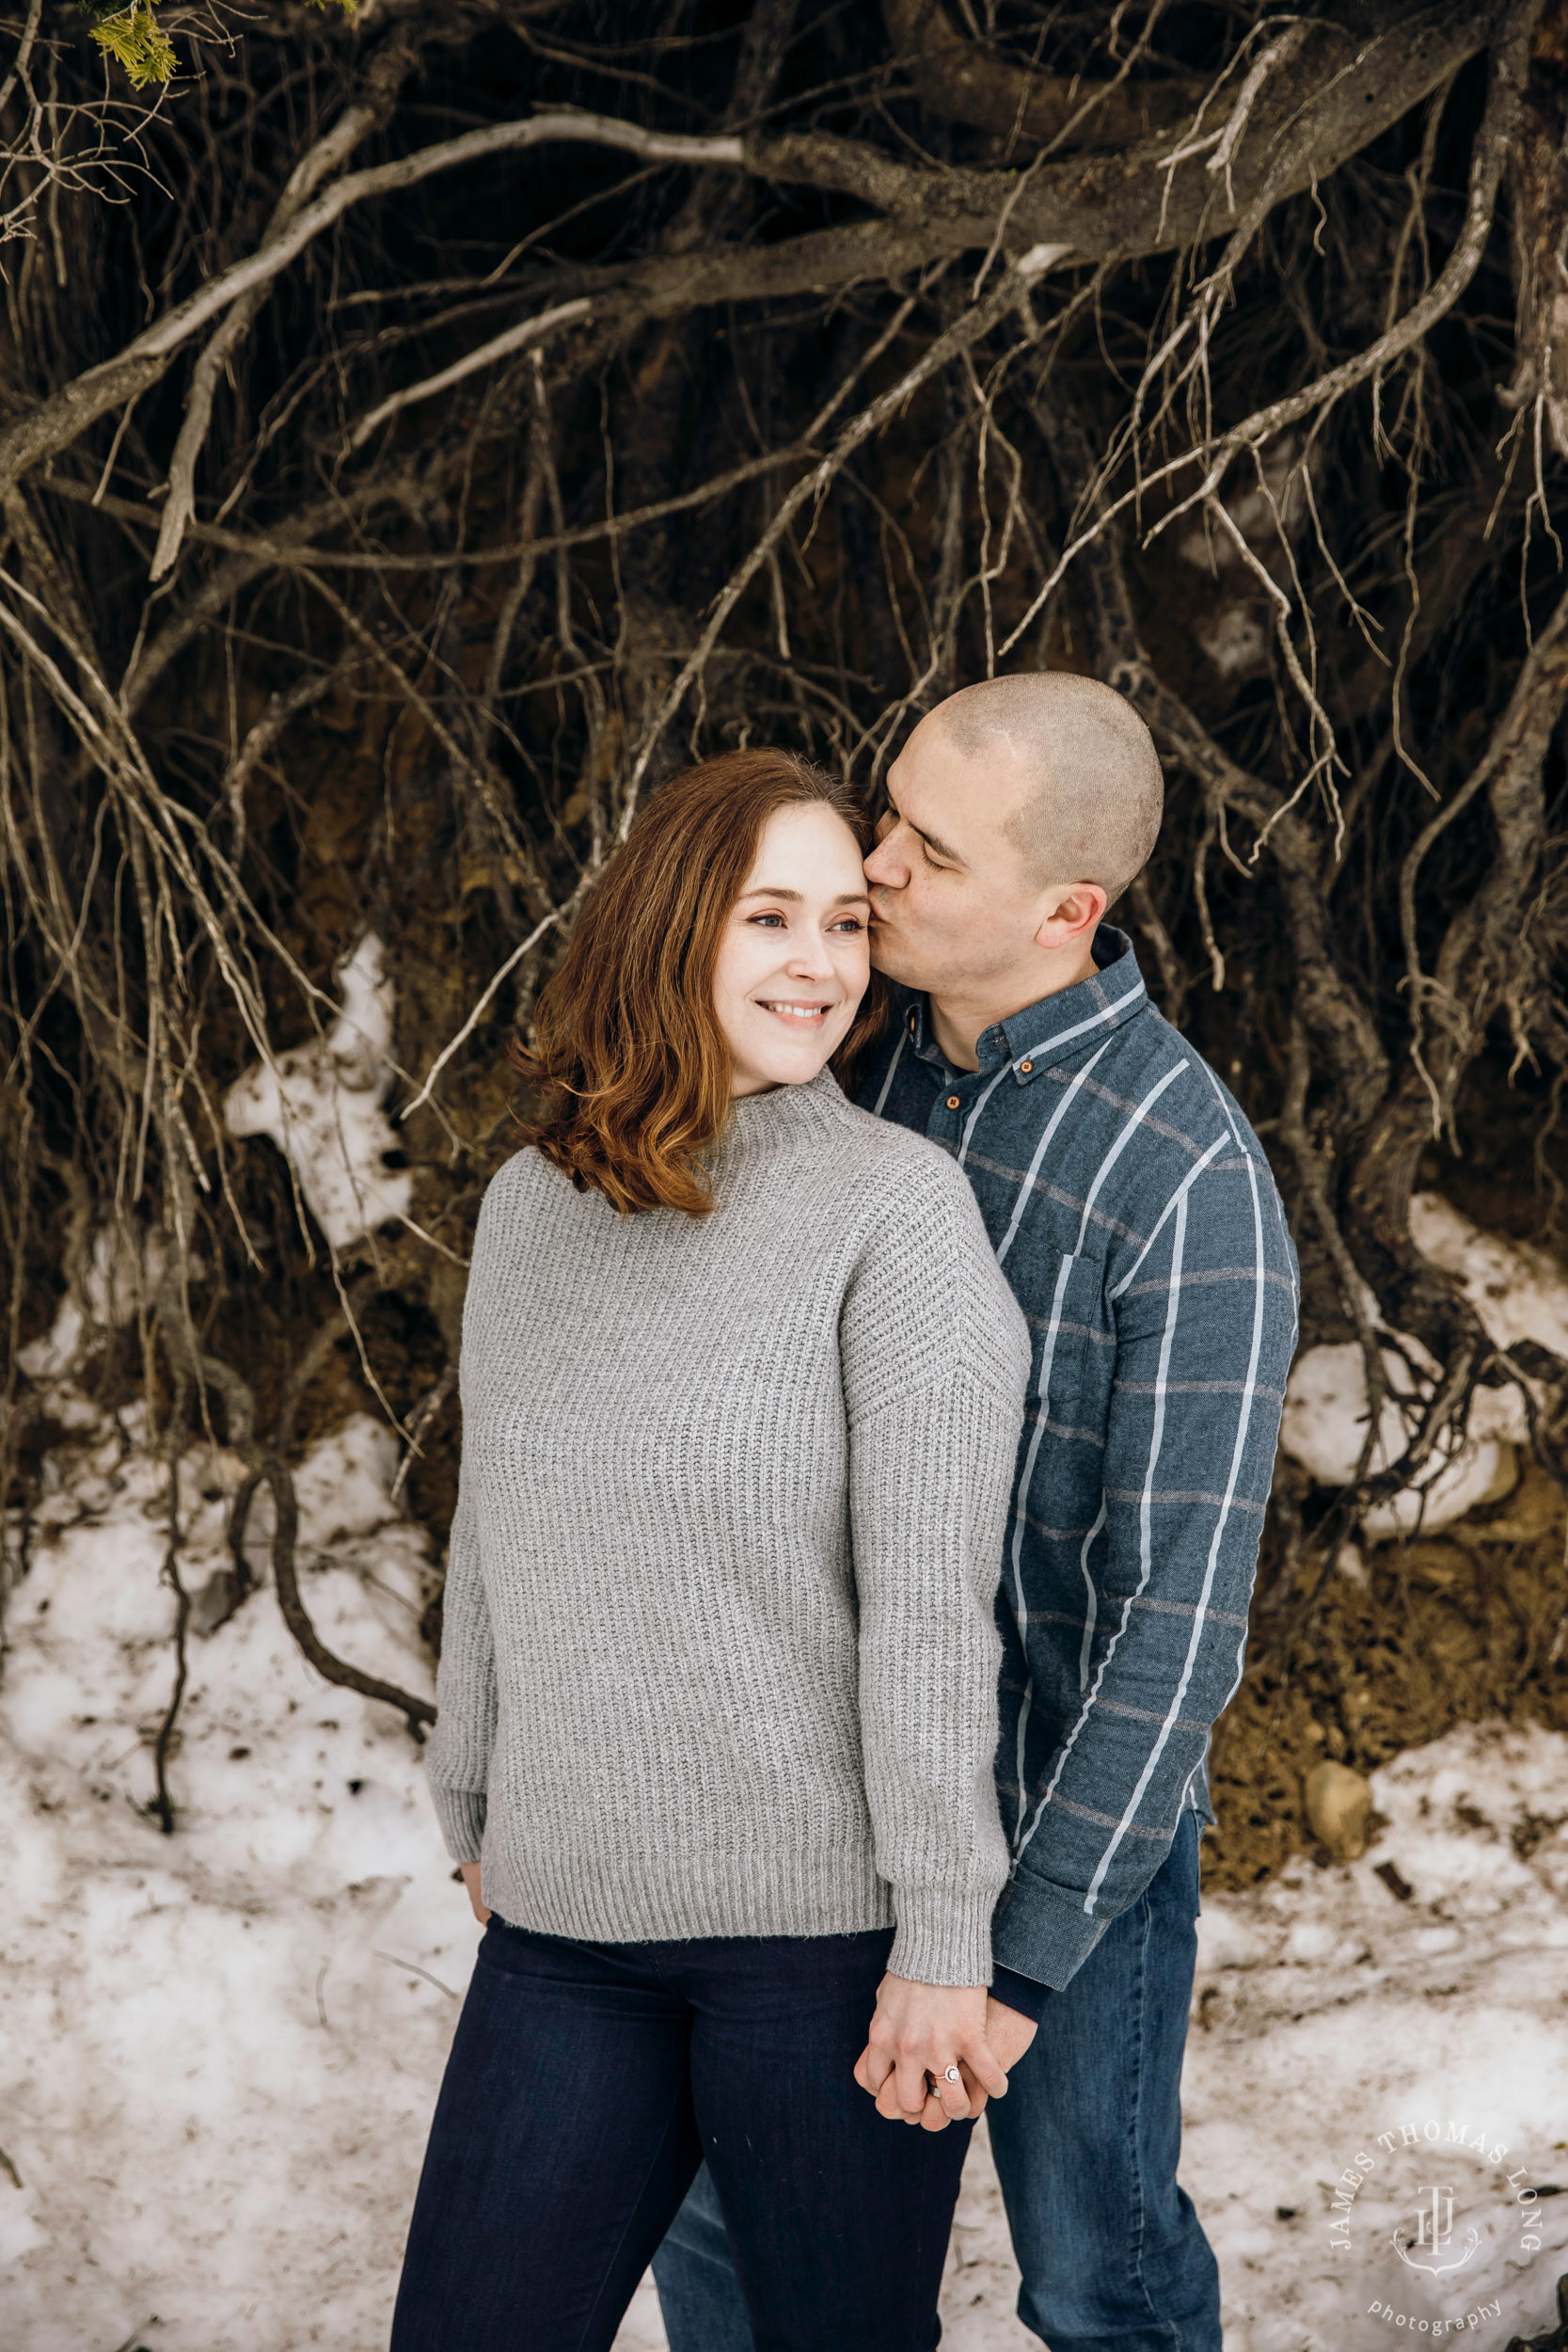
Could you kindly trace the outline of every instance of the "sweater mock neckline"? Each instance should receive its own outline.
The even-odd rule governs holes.
[[[825,1067],[812,1081],[781,1086],[733,1101],[724,1129],[704,1155],[714,1175],[740,1161],[775,1152],[782,1145],[800,1137],[828,1136],[842,1130],[848,1106],[832,1071]]]

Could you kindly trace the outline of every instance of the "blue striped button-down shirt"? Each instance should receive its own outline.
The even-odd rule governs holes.
[[[975,1073],[953,1069],[932,1039],[925,999],[901,995],[898,1025],[858,1096],[864,1105],[938,1141],[964,1166],[1034,1339],[1034,1367],[1007,1536],[1000,1612],[1004,1646],[998,1778],[1014,1867],[996,1916],[997,1963],[1058,1989],[1067,1983],[1110,1921],[1135,1901],[1164,1858],[1184,1806],[1211,1818],[1205,1767],[1210,1731],[1240,1679],[1249,1599],[1296,1327],[1296,1261],[1266,1156],[1237,1104],[1205,1062],[1149,1003],[1129,939],[1104,925],[1096,941],[1097,974],[986,1030]]]

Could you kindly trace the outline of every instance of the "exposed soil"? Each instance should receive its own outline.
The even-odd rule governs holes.
[[[1462,1723],[1503,1716],[1568,1730],[1568,1572],[1563,1496],[1543,1470],[1528,1463],[1513,1494],[1431,1537],[1368,1548],[1325,1579],[1314,1565],[1286,1587],[1262,1585],[1246,1674],[1216,1736],[1212,1781],[1219,1829],[1205,1840],[1205,1883],[1219,1889],[1255,1885],[1295,1853],[1328,1861],[1307,1823],[1305,1776],[1327,1756],[1364,1772]],[[1551,1794],[1543,1791],[1543,1820],[1552,1813]]]

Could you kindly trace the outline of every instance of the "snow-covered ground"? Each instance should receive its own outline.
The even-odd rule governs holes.
[[[1410,1201],[1410,1234],[1430,1262],[1456,1279],[1487,1335],[1500,1351],[1528,1339],[1560,1355],[1568,1354],[1568,1270],[1546,1251],[1482,1231],[1436,1193],[1419,1192]],[[1474,1391],[1464,1443],[1441,1438],[1415,1483],[1365,1513],[1361,1530],[1374,1540],[1437,1530],[1511,1490],[1517,1474],[1516,1449],[1529,1440],[1528,1391],[1538,1411],[1546,1406],[1545,1391],[1528,1380]],[[1370,1413],[1366,1369],[1360,1343],[1308,1346],[1298,1355],[1290,1376],[1281,1432],[1281,1448],[1318,1482],[1333,1488],[1350,1484],[1357,1475]],[[1419,1341],[1386,1325],[1370,1290],[1362,1298],[1370,1326],[1387,1341],[1379,1350],[1387,1391],[1369,1468],[1386,1470],[1406,1452],[1440,1378],[1440,1368]]]
[[[419,1756],[397,1717],[318,1680],[294,1649],[268,1587],[192,1651],[192,1677],[171,1775],[182,1825],[166,1839],[145,1810],[153,1787],[149,1741],[171,1688],[166,1471],[138,1450],[135,1415],[114,1423],[62,1388],[53,1406],[74,1438],[56,1452],[30,1572],[13,1595],[0,1731],[0,2341],[9,2352],[375,2352],[385,2333],[425,2127],[477,1934],[424,1804]],[[1339,1869],[1299,1865],[1255,1896],[1210,1902],[1188,2074],[1185,2178],[1214,2235],[1226,2281],[1229,2352],[1359,2352],[1452,2315],[1481,2352],[1546,2323],[1568,2254],[1568,2196],[1521,2203],[1527,2190],[1568,2180],[1568,1740],[1535,1729],[1460,1730],[1374,1776],[1385,1828],[1364,1860]],[[424,1539],[390,1505],[391,1441],[362,1419],[315,1447],[300,1473],[302,1591],[326,1642],[372,1671],[428,1691],[416,1629]],[[1025,2352],[995,2183],[979,2141],[968,2174],[945,2300],[950,2352]],[[223,1515],[239,1466],[209,1451],[182,1464],[181,1575],[193,1590],[225,1564]],[[626,2322],[624,2347],[659,2345],[657,2307],[646,2288]],[[1417,2235],[1436,2188],[1440,2247]],[[1476,2246],[1443,2280],[1409,2266],[1452,2261]]]

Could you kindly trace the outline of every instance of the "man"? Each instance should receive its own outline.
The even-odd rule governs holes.
[[[1164,803],[1159,759],[1143,722],[1110,688],[1063,673],[996,678],[956,694],[922,722],[889,774],[890,805],[869,860],[875,963],[897,985],[897,1024],[859,1099],[951,1150],[972,1181],[1000,1261],[1031,1325],[1036,1359],[1004,1561],[999,1790],[1014,1867],[996,1915],[989,2035],[1010,2085],[991,2112],[990,2138],[1022,2279],[1019,2317],[1056,2352],[1218,2352],[1218,2271],[1192,2204],[1177,2185],[1180,2072],[1195,1958],[1200,1824],[1211,1819],[1205,1767],[1211,1728],[1235,1688],[1296,1319],[1295,1259],[1262,1148],[1213,1072],[1148,1003],[1129,940],[1101,917],[1151,853]],[[673,2352],[752,2352],[752,2336],[705,2171],[655,2263]],[[868,2053],[869,2083],[884,2114],[900,2114],[889,2061]]]

